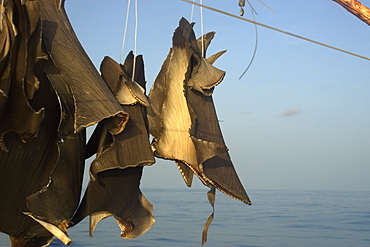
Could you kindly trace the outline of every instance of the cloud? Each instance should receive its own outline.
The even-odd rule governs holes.
[[[240,112],[240,115],[250,115],[253,113],[251,112],[244,111]]]
[[[291,108],[286,110],[279,116],[283,117],[287,117],[296,115],[302,113],[302,110],[301,110],[297,108]]]

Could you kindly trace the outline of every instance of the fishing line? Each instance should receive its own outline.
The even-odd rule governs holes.
[[[137,45],[137,41],[138,23],[138,0],[135,0],[135,23],[134,40],[134,47],[133,56],[134,54],[133,63],[133,69],[131,78],[133,82],[134,81],[136,65],[136,61]]]
[[[257,12],[252,5],[249,0],[247,0],[247,2],[251,9],[252,13],[253,14],[253,13],[257,15],[259,14]],[[254,17],[256,16],[253,15],[253,17]],[[254,22],[255,20],[255,18],[254,18]]]
[[[203,13],[203,9],[204,8],[200,7],[200,14],[201,30],[201,36],[202,46],[201,53],[203,58],[205,54],[203,53],[205,53],[204,48],[205,50],[204,43],[204,26]],[[202,0],[200,0],[200,4],[202,5]]]
[[[258,0],[260,3],[261,4],[266,8],[274,13],[276,13],[276,11],[275,11],[269,7],[264,3],[260,0]]]
[[[248,65],[242,74],[240,75],[239,80],[242,78],[249,69],[253,62],[257,51],[258,43],[258,29],[256,23],[255,25],[255,37],[256,37],[255,41],[255,45],[253,53],[250,61]],[[255,20],[255,13],[253,8],[251,8],[251,12],[253,17],[254,22]]]
[[[120,64],[122,64],[123,60],[124,49],[126,38],[127,30],[129,15],[130,8],[131,2],[132,1],[128,0],[127,5],[126,15],[126,19],[124,29],[123,37],[122,41],[122,45],[120,57]]]
[[[344,53],[360,58],[370,61],[370,58],[351,52],[320,42],[298,35],[267,25],[258,22],[242,17],[236,15],[205,5],[194,2],[194,3],[188,0],[180,0],[182,1],[202,7],[203,7],[212,11],[220,13],[231,17],[245,21],[251,23],[270,29],[281,33],[301,39],[319,45]]]
[[[190,22],[191,24],[193,19],[194,13],[194,9],[195,5],[193,3],[192,5],[190,18]],[[194,2],[195,0],[192,1]]]
[[[255,45],[251,60],[247,67],[238,79],[240,80],[245,74],[249,69],[253,62],[254,61],[257,50],[258,44],[258,29],[256,24],[254,24],[255,26],[255,37],[256,37],[255,41]],[[251,9],[251,13],[253,18],[253,21],[256,21],[256,19],[255,15],[259,15],[253,7],[249,0],[247,0],[248,3]],[[241,8],[241,15],[245,13],[244,12],[243,8],[245,4],[245,3],[241,1],[240,0],[239,5]],[[264,7],[271,11],[275,13],[275,11],[270,8],[260,0],[258,0]]]
[[[203,13],[203,9],[204,8],[200,7],[200,21],[201,37],[201,41],[202,45],[201,50],[202,57],[204,57],[204,36],[204,24]],[[194,8],[195,4],[192,4],[191,14],[190,18],[190,22],[191,24],[193,19],[194,13]],[[195,3],[195,0],[192,0],[192,3]],[[202,0],[200,0],[200,4],[202,5]]]

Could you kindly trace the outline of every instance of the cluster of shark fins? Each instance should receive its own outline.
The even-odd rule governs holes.
[[[99,75],[76,37],[64,10],[64,0],[5,0],[0,7],[1,16],[0,36],[0,231],[9,235],[12,246],[47,246],[55,236],[68,246],[72,242],[67,233],[67,229],[77,224],[86,217],[90,216],[90,236],[100,220],[113,215],[121,230],[121,237],[128,239],[135,238],[149,230],[155,221],[153,214],[153,207],[140,190],[140,182],[144,166],[155,164],[155,157],[174,160],[187,185],[191,186],[194,173],[209,189],[208,200],[214,206],[215,188],[249,205],[250,201],[235,171],[222,136],[212,98],[214,87],[222,81],[225,73],[212,65],[224,52],[205,58],[205,53],[214,35],[213,31],[196,40],[192,25],[182,18],[173,36],[173,45],[148,95],[146,95],[146,84],[143,58],[130,52],[123,65],[106,56],[102,62]],[[90,180],[82,200],[80,200],[85,160],[96,154],[90,168]],[[86,127],[97,124],[93,134],[86,145]],[[213,218],[213,213],[205,224],[202,243],[206,243],[208,227]],[[153,142],[149,142],[149,134],[153,136]]]

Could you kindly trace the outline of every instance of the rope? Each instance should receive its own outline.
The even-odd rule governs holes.
[[[202,46],[201,53],[202,51],[202,56],[203,58],[205,54],[203,53],[205,53],[204,48],[205,50],[204,43],[204,26],[203,13],[203,9],[201,6],[200,10],[200,14],[201,30],[201,36]],[[200,0],[200,4],[202,5],[202,0]]]
[[[255,26],[255,45],[252,57],[248,65],[242,74],[240,75],[239,80],[242,78],[249,69],[253,62],[257,51],[258,43],[258,29],[256,24]],[[251,9],[251,12],[254,20],[255,22],[255,12],[254,14],[253,9]]]
[[[193,4],[192,5],[190,18],[190,22],[191,24],[193,19],[194,13],[194,9],[195,5]],[[195,0],[193,0],[193,3],[194,3]]]
[[[136,65],[136,61],[137,47],[137,41],[138,23],[138,0],[135,0],[135,23],[134,40],[134,49],[133,53],[134,57],[133,62],[133,69],[131,78],[133,82],[134,81]]]
[[[180,0],[182,1],[196,5],[210,10],[216,12],[232,17],[238,19],[251,23],[270,29],[278,32],[298,38],[303,40],[323,46],[331,49],[345,53],[350,55],[370,61],[370,58],[354,53],[329,45],[301,36],[292,33],[267,25],[254,21],[235,15],[224,11],[207,6],[202,4],[194,3],[188,0]]]
[[[124,49],[126,38],[127,30],[129,15],[130,7],[131,3],[130,0],[128,0],[127,8],[126,13],[126,17],[123,36],[122,43],[122,45],[120,57],[120,63],[122,64],[123,61]]]

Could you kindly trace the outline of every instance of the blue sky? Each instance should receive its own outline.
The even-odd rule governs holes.
[[[253,64],[242,79],[238,79],[251,59],[255,43],[255,28],[252,24],[204,9],[204,32],[216,31],[216,36],[208,50],[208,55],[227,49],[226,53],[214,65],[226,71],[226,78],[216,89],[213,97],[225,140],[235,167],[246,189],[281,189],[370,190],[370,68],[370,62],[258,26],[258,50]],[[258,13],[256,21],[368,57],[370,53],[370,27],[330,0],[263,0],[275,13],[271,12],[256,0],[250,0]],[[65,6],[68,16],[81,43],[97,68],[105,55],[119,61],[125,20],[127,0],[81,0],[77,1],[67,0]],[[190,20],[191,5],[179,0],[138,0],[138,22],[137,53],[144,55],[148,91],[171,47],[172,34],[182,16]],[[156,164],[144,169],[142,187],[186,187],[176,167],[172,162],[157,160]],[[238,0],[203,0],[204,4],[238,15],[239,11]],[[134,0],[132,2],[124,55],[134,48]],[[201,35],[199,7],[195,7],[193,20],[196,24],[194,28],[197,36]],[[250,11],[246,5],[245,17],[252,19]],[[370,0],[361,0],[363,4],[370,6]],[[196,180],[194,187],[202,186]]]

